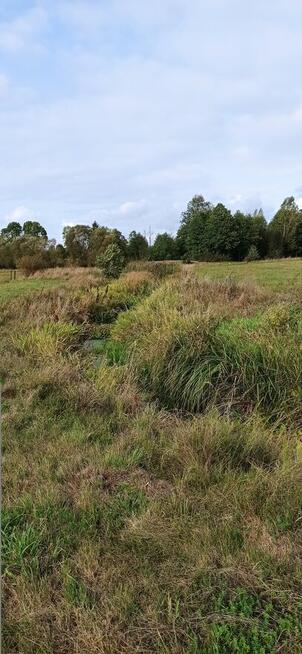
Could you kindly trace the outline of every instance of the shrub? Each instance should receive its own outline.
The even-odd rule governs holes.
[[[249,262],[251,261],[255,261],[260,259],[260,256],[258,251],[255,245],[252,245],[249,249],[248,253],[245,259],[245,261]]]
[[[18,268],[20,268],[23,274],[27,277],[31,275],[40,270],[47,268],[47,263],[45,259],[45,254],[39,253],[32,255],[25,255],[20,258],[18,262]]]
[[[123,252],[117,244],[113,243],[107,247],[105,251],[102,255],[98,257],[96,262],[98,267],[102,269],[106,277],[111,278],[117,278],[121,273],[125,265],[125,258]]]
[[[133,261],[128,263],[127,267],[127,271],[146,271],[152,273],[156,278],[161,279],[176,273],[180,271],[181,267],[181,263],[177,261]]]

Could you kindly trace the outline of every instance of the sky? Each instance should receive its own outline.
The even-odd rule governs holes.
[[[302,0],[101,0],[0,0],[0,227],[13,220],[39,219],[50,235],[60,241],[64,225],[97,221],[101,224],[118,228],[127,236],[131,230],[176,233],[181,213],[194,194],[203,194],[208,201],[225,203],[233,212],[237,209],[249,211],[262,207],[269,220],[286,196],[295,195],[302,207]]]

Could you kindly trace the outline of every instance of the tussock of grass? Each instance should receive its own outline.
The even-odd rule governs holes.
[[[302,353],[300,346],[302,329],[302,314],[300,308],[283,305],[276,305],[260,312],[259,307],[265,298],[260,294],[254,293],[252,306],[249,289],[236,284],[208,283],[192,283],[185,280],[182,285],[168,284],[161,288],[135,310],[121,317],[112,330],[112,338],[127,345],[131,350],[131,360],[140,379],[165,406],[198,413],[215,404],[225,410],[238,409],[248,412],[257,407],[276,420],[288,419],[301,423]],[[242,313],[250,313],[253,308],[256,314],[242,318]]]
[[[17,348],[20,354],[30,353],[37,356],[46,357],[51,357],[63,352],[67,352],[79,342],[80,338],[84,335],[85,331],[81,326],[70,323],[56,322],[57,323],[49,322],[44,324],[40,327],[31,330],[26,333],[14,338],[14,344]]]

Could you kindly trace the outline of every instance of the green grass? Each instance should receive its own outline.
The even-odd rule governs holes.
[[[62,282],[60,280],[52,279],[42,279],[37,278],[33,279],[25,279],[13,281],[7,281],[0,284],[0,303],[3,303],[11,299],[27,295],[33,292],[42,291],[48,289],[56,288],[62,285]]]
[[[203,263],[195,264],[195,270],[200,277],[207,277],[211,279],[222,279],[227,276],[231,276],[240,281],[244,280],[254,283],[258,283],[275,291],[295,288],[302,289],[302,259],[282,259],[278,260],[270,260],[253,262],[245,263],[247,262]]]
[[[281,294],[249,285],[199,279],[185,267],[183,273],[161,281],[139,270],[97,291],[85,284],[85,271],[76,287],[31,294],[24,302],[8,299],[1,317],[0,376],[6,379],[2,389],[3,415],[3,483],[2,546],[4,616],[1,649],[6,654],[229,654],[300,654],[302,647],[301,562],[301,360],[301,302],[290,282]],[[99,321],[109,311],[111,321]]]

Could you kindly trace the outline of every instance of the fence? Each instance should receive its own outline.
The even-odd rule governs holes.
[[[8,269],[0,269],[0,283],[5,282],[16,281],[14,280],[20,279],[21,275],[20,271],[15,269],[10,270]]]

